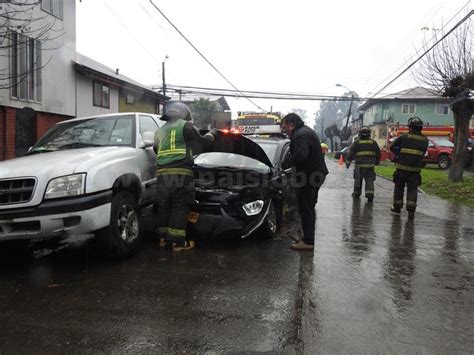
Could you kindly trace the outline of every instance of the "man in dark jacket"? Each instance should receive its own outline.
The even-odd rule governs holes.
[[[161,119],[167,121],[155,134],[155,150],[157,154],[157,168],[156,172],[157,182],[158,217],[158,232],[160,239],[160,245],[167,243],[172,243],[172,251],[188,250],[194,248],[194,242],[186,237],[187,215],[195,198],[193,173],[192,169],[193,163],[193,154],[190,146],[195,143],[202,145],[207,145],[213,142],[217,132],[213,130],[202,137],[199,131],[192,123],[192,117],[189,108],[181,102],[174,102],[166,106],[164,114]]]
[[[359,138],[350,147],[348,156],[346,160],[346,167],[349,168],[351,161],[355,160],[354,177],[354,186],[352,196],[355,198],[359,198],[362,192],[362,184],[365,179],[365,195],[369,202],[372,202],[374,197],[374,182],[376,176],[374,170],[375,165],[378,165],[380,161],[380,149],[376,141],[370,138],[371,134],[370,128],[363,126],[359,132]]]
[[[396,169],[393,176],[393,180],[395,185],[394,191],[393,204],[391,211],[399,214],[403,205],[404,192],[405,184],[407,187],[406,208],[410,219],[414,218],[417,202],[417,189],[421,184],[421,177],[420,173],[423,166],[423,156],[425,155],[428,145],[428,139],[422,134],[423,122],[419,117],[413,117],[408,120],[409,132],[401,135],[392,144],[390,149],[395,155]]]
[[[319,189],[323,182],[328,172],[324,159],[319,138],[314,130],[304,125],[303,121],[296,113],[290,113],[283,118],[281,125],[282,130],[290,137],[290,151],[288,163],[294,167],[295,171],[295,185],[298,208],[301,218],[303,233],[303,238],[292,245],[292,249],[297,250],[313,250],[314,246],[316,217],[315,208],[318,198]]]

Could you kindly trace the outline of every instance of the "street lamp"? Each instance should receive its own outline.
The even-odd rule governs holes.
[[[347,131],[348,127],[349,119],[351,115],[352,106],[354,97],[353,92],[352,90],[343,85],[339,83],[337,83],[336,86],[338,87],[342,87],[349,91],[351,95],[350,105],[348,111],[347,116],[347,120],[343,131],[344,137],[345,138],[348,138],[344,140],[346,140],[350,138],[350,135],[348,135],[348,137],[346,137],[347,135]]]

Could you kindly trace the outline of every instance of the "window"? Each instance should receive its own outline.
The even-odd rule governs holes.
[[[447,115],[449,112],[449,105],[447,104],[436,104],[435,107],[435,114],[438,115]]]
[[[41,48],[41,42],[12,31],[9,35],[10,39],[10,56],[11,90],[11,96],[23,100],[41,102],[42,98],[42,80],[41,71],[42,67]]]
[[[402,104],[402,111],[401,109],[402,114],[414,114],[416,111],[416,105],[414,104]]]
[[[109,108],[110,108],[110,87],[100,82],[93,82],[93,105],[98,107]]]
[[[42,9],[47,12],[58,18],[63,19],[63,0],[42,0],[41,3]]]
[[[164,104],[160,103],[156,103],[155,108],[155,114],[159,114],[158,115],[162,113],[164,108]]]
[[[158,126],[152,117],[148,116],[140,115],[139,117],[140,131],[139,129],[141,136],[145,132],[151,132],[155,133],[158,129]]]
[[[126,93],[126,104],[134,104],[134,97],[133,93]]]

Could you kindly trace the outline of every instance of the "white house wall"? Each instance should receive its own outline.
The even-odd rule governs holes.
[[[105,108],[93,106],[93,82],[90,78],[77,74],[76,78],[77,88],[77,117],[82,117],[94,115],[111,113],[115,113],[119,112],[119,91],[117,87],[110,86],[110,108]]]
[[[59,32],[64,34],[57,38],[46,41],[42,43],[42,63],[44,67],[42,69],[42,101],[39,103],[11,98],[9,89],[0,89],[0,105],[8,106],[17,108],[30,107],[37,111],[45,112],[63,115],[76,116],[75,92],[75,73],[73,63],[75,59],[76,47],[76,19],[75,0],[63,0],[63,20],[56,19],[54,27],[56,33],[51,33],[50,37],[56,37]],[[38,5],[33,16],[36,18],[45,17],[44,21],[51,21],[54,17],[45,12]],[[0,53],[0,68],[9,68],[9,54]],[[37,26],[44,26],[44,23],[38,23]],[[3,48],[0,52],[7,51]]]

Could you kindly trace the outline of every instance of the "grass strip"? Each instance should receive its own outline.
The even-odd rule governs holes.
[[[453,183],[448,180],[448,170],[442,170],[428,165],[428,166],[421,171],[422,181],[421,189],[427,193],[432,194],[452,202],[462,204],[474,208],[474,178],[464,175],[463,182],[457,183]],[[376,174],[392,179],[395,168],[392,163],[382,162],[381,165],[375,167]]]

